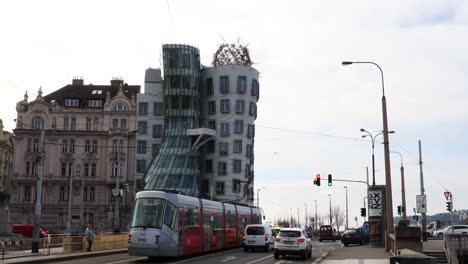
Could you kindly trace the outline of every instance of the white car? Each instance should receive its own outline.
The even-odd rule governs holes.
[[[441,238],[445,235],[443,234],[468,234],[468,225],[455,225],[453,226],[449,226],[443,229],[435,231],[434,234],[435,237]]]
[[[268,224],[250,224],[252,225],[247,225],[245,231],[243,239],[243,243],[244,251],[248,251],[248,249],[252,249],[253,252],[256,249],[262,249],[267,252],[273,249],[273,246],[275,242],[275,238],[273,232],[271,228]]]
[[[311,257],[312,253],[312,241],[307,235],[304,229],[300,228],[282,228],[276,237],[274,247],[274,258],[277,259],[281,256],[288,255],[297,255],[301,256],[303,260]]]

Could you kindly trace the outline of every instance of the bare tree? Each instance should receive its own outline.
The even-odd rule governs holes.
[[[339,230],[340,226],[342,226],[345,221],[345,214],[344,210],[343,210],[338,206],[340,205],[336,205],[332,210],[332,217],[334,221],[334,225],[335,225],[337,230]]]

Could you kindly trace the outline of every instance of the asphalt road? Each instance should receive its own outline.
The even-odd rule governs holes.
[[[181,258],[164,258],[156,260],[150,260],[146,257],[140,257],[130,256],[127,254],[120,254],[96,257],[92,258],[75,259],[70,261],[54,262],[60,264],[70,263],[79,264],[92,264],[96,263],[103,264],[135,264],[158,263],[177,264],[175,263],[186,264],[197,264],[201,263],[206,264],[216,264],[220,263],[233,264],[246,264],[295,263],[309,263],[307,264],[319,263],[323,256],[329,252],[341,248],[342,246],[340,242],[313,242],[313,248],[312,257],[306,261],[301,260],[300,257],[288,256],[275,260],[272,252],[254,251],[244,252],[241,248],[208,254],[193,257]]]

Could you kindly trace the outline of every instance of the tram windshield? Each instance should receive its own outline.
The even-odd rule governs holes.
[[[161,228],[164,205],[165,205],[165,200],[157,198],[139,198],[136,202],[132,217],[131,228],[141,227],[146,228]]]

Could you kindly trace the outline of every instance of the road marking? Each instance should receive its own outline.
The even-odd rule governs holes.
[[[128,262],[133,261],[145,260],[149,258],[146,257],[141,257],[137,258],[124,260],[113,262],[108,262],[104,264],[115,264]]]
[[[239,248],[234,249],[225,251],[217,252],[218,253],[209,254],[197,257],[191,258],[185,260],[173,262],[169,262],[172,263],[182,263],[198,259],[205,257],[208,257],[216,255],[228,253],[229,252],[238,251],[242,250]]]
[[[265,257],[249,262],[244,264],[250,264],[258,262],[265,259],[273,257],[273,255],[270,255]]]
[[[222,262],[225,262],[230,261],[236,259],[236,257],[234,256],[230,256],[226,257],[226,259],[220,261]]]

